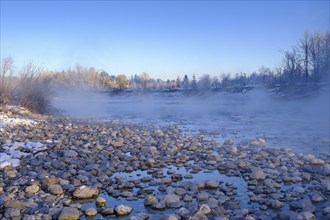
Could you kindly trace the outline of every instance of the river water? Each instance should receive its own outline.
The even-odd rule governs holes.
[[[291,148],[296,152],[320,154],[329,153],[329,91],[327,87],[317,93],[304,98],[297,98],[293,99],[282,98],[261,90],[255,90],[245,93],[234,94],[224,93],[207,93],[188,96],[180,94],[180,92],[143,94],[125,93],[111,96],[107,93],[99,93],[84,91],[64,91],[54,100],[53,105],[72,117],[83,118],[95,118],[101,120],[117,120],[136,123],[146,123],[158,126],[175,125],[188,135],[202,134],[214,139],[221,144],[226,140],[230,139],[235,142],[246,141],[251,141],[261,137],[266,141],[266,146],[273,148]]]
[[[198,94],[189,96],[178,93],[155,93],[141,94],[125,93],[114,95],[107,93],[80,91],[64,91],[54,100],[53,105],[69,116],[79,118],[93,118],[103,121],[115,121],[133,123],[145,123],[157,126],[176,126],[188,135],[203,135],[215,140],[220,144],[229,139],[235,143],[255,140],[262,137],[267,147],[278,148],[291,148],[296,152],[312,153],[320,155],[329,154],[329,95],[328,90],[321,91],[308,97],[291,99],[275,96],[267,92],[255,90],[242,94],[210,93]],[[171,169],[182,175],[191,174],[191,179],[184,179],[173,184],[169,187],[178,187],[186,181],[194,182],[212,180],[222,182],[221,187],[225,187],[227,183],[232,183],[236,188],[233,192],[241,208],[258,209],[258,204],[250,201],[248,196],[250,192],[247,188],[247,182],[240,176],[228,176],[217,170],[203,170],[198,173],[191,173],[189,169],[169,165],[160,170],[168,179],[167,171]],[[144,206],[144,199],[135,197],[130,199],[122,197],[113,197],[104,191],[99,195],[106,199],[108,204],[112,207],[122,204],[127,205],[133,208],[132,215],[136,215],[140,212],[146,213],[152,219],[165,219],[165,215],[175,213],[177,209],[154,210]],[[162,198],[165,194],[158,189],[160,179],[143,170],[137,170],[129,173],[116,173],[110,178],[114,178],[118,175],[129,180],[138,180],[142,178],[150,178],[153,180],[139,186],[144,190],[152,190],[155,196]],[[287,185],[282,182],[281,187],[282,194],[296,187],[309,187],[303,183],[295,183]],[[190,210],[196,210],[199,201],[194,198],[191,203],[184,205]],[[96,208],[94,200],[82,205],[82,210],[92,207]],[[316,205],[318,219],[322,217],[322,203]],[[289,203],[283,202],[283,210],[289,210]],[[276,211],[270,211],[267,215],[274,218]],[[109,216],[104,219],[115,219],[117,216]],[[99,214],[92,219],[104,218]],[[135,187],[132,192],[136,194],[139,189]],[[129,219],[128,215],[123,219]]]

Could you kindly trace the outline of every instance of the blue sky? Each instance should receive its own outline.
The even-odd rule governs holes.
[[[251,72],[256,71],[263,65],[273,67],[280,64],[282,57],[281,50],[287,50],[295,45],[305,30],[316,31],[329,31],[329,1],[145,1],[8,1],[1,1],[1,57],[11,55],[19,68],[31,60],[36,64],[41,64],[45,69],[56,70],[71,68],[78,64],[88,67],[92,66],[116,75],[123,73],[127,75],[139,74],[145,71],[155,78],[175,78],[184,74],[200,76],[205,73],[216,77],[223,73]]]

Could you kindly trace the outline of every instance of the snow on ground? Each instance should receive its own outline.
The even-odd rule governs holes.
[[[26,142],[28,143],[20,142],[13,142],[15,143],[0,145],[0,170],[7,166],[11,165],[15,167],[19,165],[20,161],[20,158],[24,157],[32,153],[35,154],[47,148],[47,146],[39,142]],[[8,114],[4,113],[0,113],[0,132],[5,132],[7,127],[13,127],[17,125],[28,126],[33,126],[37,124],[36,120],[29,119],[22,117],[21,118],[17,117],[10,117],[11,113]],[[10,112],[14,111],[18,111],[20,113],[26,113],[27,110],[22,109],[17,107],[6,107]]]
[[[13,165],[11,166],[16,167],[18,166],[20,162],[20,158],[27,156],[32,153],[35,154],[39,152],[47,149],[47,146],[39,142],[29,142],[25,143],[21,142],[14,142],[13,144],[9,144],[1,146],[3,147],[4,152],[0,153],[0,170],[9,165]]]
[[[13,118],[6,116],[8,115],[0,114],[0,128],[2,128],[6,126],[24,125],[28,126],[32,126],[36,124],[38,123],[35,120],[22,118]]]

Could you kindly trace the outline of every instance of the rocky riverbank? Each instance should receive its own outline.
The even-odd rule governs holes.
[[[132,124],[116,122],[99,122],[91,120],[75,120],[67,118],[42,117],[19,111],[6,109],[0,112],[2,122],[0,137],[0,219],[70,219],[87,218],[172,219],[330,219],[330,213],[330,159],[327,154],[318,158],[310,154],[295,153],[288,149],[271,149],[264,147],[264,139],[248,143],[233,144],[229,139],[224,143],[217,143],[208,139],[201,135],[193,137],[184,135],[177,127],[171,126],[159,128],[143,124]],[[17,123],[24,120],[30,123]],[[10,159],[16,159],[14,164]]]

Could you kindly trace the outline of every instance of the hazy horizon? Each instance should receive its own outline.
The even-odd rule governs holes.
[[[186,74],[191,77],[194,73],[197,79],[204,74],[218,76],[223,73],[251,73],[258,70],[260,66],[275,67],[280,64],[283,55],[280,51],[289,50],[298,42],[305,30],[314,31],[329,31],[329,1],[251,1],[247,2],[237,1],[232,2],[226,1],[181,1],[177,2],[157,1],[118,2],[92,1],[61,1],[53,2],[31,1],[1,1],[1,57],[12,56],[17,67],[21,67],[30,60],[46,69],[53,70],[61,70],[75,67],[76,63],[86,67],[93,67],[106,71],[112,75],[124,74],[128,76],[147,72],[152,78],[169,79],[175,79],[178,75],[182,77]]]

